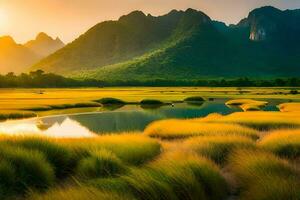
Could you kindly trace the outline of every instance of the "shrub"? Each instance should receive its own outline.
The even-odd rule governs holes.
[[[292,90],[291,89],[290,94],[295,95],[299,94],[300,93],[296,90]]]
[[[82,159],[79,163],[77,171],[78,175],[83,178],[98,178],[112,176],[122,173],[125,169],[125,167],[119,159],[112,153],[108,151],[103,149],[104,150],[98,150],[92,153],[93,154],[89,157]]]
[[[160,105],[164,104],[162,101],[153,99],[145,99],[141,101],[140,104],[145,105]]]
[[[258,138],[258,132],[252,129],[238,125],[234,124],[218,123],[211,123],[199,122],[195,120],[163,120],[157,121],[152,123],[148,125],[144,132],[148,136],[160,138],[165,139],[172,139],[185,138],[193,136],[205,136],[226,135],[236,135],[247,136],[255,139]]]
[[[300,156],[300,130],[280,130],[272,132],[264,137],[258,144],[259,146],[276,154],[282,157],[291,158],[291,159],[295,159]]]
[[[153,109],[158,108],[167,103],[165,103],[159,100],[149,99],[144,99],[146,100],[142,100],[140,103],[142,108],[147,109],[151,109],[151,108]]]
[[[95,102],[101,103],[103,105],[111,105],[120,104],[122,105],[127,103],[122,100],[114,98],[101,98],[103,99],[95,100]]]
[[[210,136],[206,137],[199,137],[190,139],[185,142],[185,145],[187,148],[192,150],[203,156],[207,157],[213,160],[219,164],[223,164],[226,160],[228,155],[233,151],[240,148],[253,148],[255,147],[255,143],[250,139],[246,137],[238,136]]]
[[[8,145],[2,144],[0,148],[0,159],[6,161],[15,167],[16,176],[15,183],[14,191],[17,193],[23,193],[29,188],[33,188],[42,190],[47,188],[53,184],[54,180],[54,171],[49,163],[48,163],[43,154],[37,151],[28,150],[18,147],[13,147]]]
[[[188,97],[184,99],[184,102],[195,104],[200,104],[198,103],[202,104],[205,100],[205,99],[199,96],[195,96],[193,97]]]

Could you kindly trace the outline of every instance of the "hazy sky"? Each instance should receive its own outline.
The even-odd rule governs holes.
[[[65,42],[70,42],[95,24],[102,21],[112,19],[117,19],[122,15],[126,14],[134,10],[140,10],[153,15],[159,15],[167,13],[172,9],[185,9],[191,7],[202,11],[209,15],[212,19],[220,20],[229,23],[236,23],[241,19],[248,15],[248,12],[254,8],[266,5],[272,5],[282,9],[293,9],[300,8],[300,0],[0,0],[0,35],[10,35],[14,37],[17,42],[24,42],[35,37],[37,33],[43,31],[54,37],[59,36]]]

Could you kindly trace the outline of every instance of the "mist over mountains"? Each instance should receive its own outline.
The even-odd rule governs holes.
[[[53,39],[44,33],[39,33],[35,39],[28,42],[24,44],[17,44],[12,37],[6,36],[0,37],[0,73],[4,73],[11,72],[19,73],[27,71],[33,64],[37,62],[41,59],[53,53],[64,46],[64,44],[59,38]]]
[[[184,11],[173,10],[165,15],[156,17],[151,15],[146,15],[140,11],[136,11],[121,17],[116,21],[108,21],[97,24],[74,41],[50,55],[42,59],[31,67],[31,70],[42,69],[46,71],[79,78],[92,78],[102,80],[142,80],[165,79],[172,80],[229,77],[245,77],[266,78],[300,76],[300,70],[300,37],[300,10],[289,10],[283,11],[269,6],[256,9],[250,12],[247,18],[243,19],[237,24],[228,26],[221,22],[214,21],[203,12],[191,9]],[[35,53],[46,54],[44,50],[29,42],[31,50]]]

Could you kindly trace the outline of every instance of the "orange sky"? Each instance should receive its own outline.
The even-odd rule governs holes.
[[[10,35],[14,37],[17,42],[24,42],[35,37],[37,33],[43,31],[54,37],[59,36],[65,42],[70,42],[92,26],[99,22],[110,19],[116,19],[121,15],[126,14],[133,10],[139,10],[156,15],[164,14],[173,9],[185,9],[191,7],[203,11],[214,19],[221,20],[227,23],[235,23],[247,15],[250,10],[254,8],[266,5],[273,5],[280,8],[285,9],[289,8],[293,9],[300,8],[300,0],[0,0],[0,35]]]

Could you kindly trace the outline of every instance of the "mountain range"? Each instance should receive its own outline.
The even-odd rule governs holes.
[[[52,54],[44,58],[32,66],[31,70],[41,69],[45,71],[59,73],[63,75],[80,78],[91,78],[103,80],[143,80],[164,79],[173,80],[230,77],[245,77],[266,78],[300,76],[300,62],[300,10],[287,10],[283,11],[273,7],[267,6],[251,11],[248,16],[235,25],[229,25],[213,20],[203,12],[191,9],[184,11],[171,10],[168,14],[156,17],[149,14],[147,15],[140,11],[136,11],[121,17],[116,21],[107,21],[97,24],[75,40]]]
[[[30,67],[41,59],[53,53],[64,46],[64,44],[59,38],[53,39],[44,33],[39,33],[35,39],[28,42],[24,44],[17,44],[12,37],[6,36],[0,37],[0,73],[14,72],[17,73],[23,72],[29,70]]]

